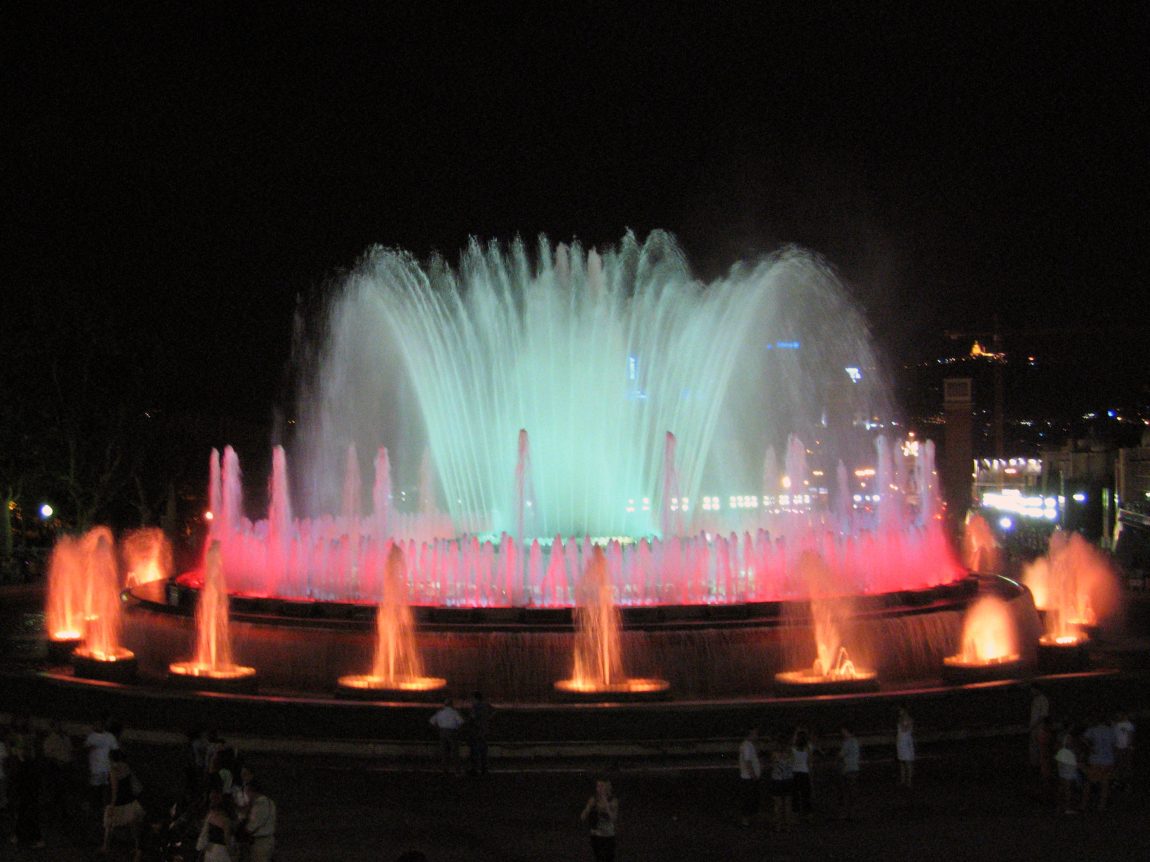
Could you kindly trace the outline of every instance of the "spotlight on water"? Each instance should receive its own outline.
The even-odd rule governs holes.
[[[117,682],[130,682],[136,675],[136,660],[134,654],[120,645],[121,621],[121,604],[118,571],[110,531],[100,528],[86,535],[81,544],[84,576],[85,612],[84,643],[72,653],[72,662],[75,674],[80,677]]]
[[[943,677],[945,681],[958,684],[1013,677],[1022,669],[1017,630],[1009,608],[1003,600],[995,596],[984,596],[974,603],[965,613],[960,649],[957,654],[944,658]]]
[[[819,554],[813,551],[803,551],[797,563],[798,575],[808,586],[811,597],[809,607],[817,657],[810,667],[775,673],[775,687],[782,693],[794,696],[859,692],[875,690],[878,686],[877,672],[856,666],[842,640],[842,631],[852,615],[851,598],[842,592],[840,580]]]
[[[233,660],[229,627],[228,596],[224,579],[220,545],[214,541],[207,553],[204,581],[196,613],[197,641],[195,658],[190,661],[171,663],[169,667],[169,680],[178,685],[199,689],[234,691],[253,691],[256,686],[256,672],[254,668],[236,664]]]
[[[407,566],[402,549],[394,544],[387,555],[382,580],[382,596],[376,613],[376,644],[371,674],[342,676],[338,681],[338,695],[351,698],[397,700],[431,698],[446,688],[446,679],[424,675],[422,659],[415,641],[414,619],[407,598]]]
[[[574,616],[575,627],[574,656],[574,671],[572,677],[555,683],[555,690],[570,699],[644,699],[665,696],[670,685],[663,679],[628,677],[624,670],[621,640],[621,618],[614,600],[614,587],[611,580],[607,558],[601,547],[597,545],[592,548],[590,562],[576,588]]]

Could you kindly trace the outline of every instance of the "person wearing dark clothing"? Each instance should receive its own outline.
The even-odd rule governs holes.
[[[474,691],[467,728],[469,749],[470,771],[471,775],[486,775],[488,771],[488,736],[494,709],[480,691]]]

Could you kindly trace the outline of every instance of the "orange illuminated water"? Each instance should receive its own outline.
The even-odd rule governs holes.
[[[1023,581],[1031,591],[1036,607],[1045,612],[1045,635],[1039,642],[1048,646],[1073,646],[1088,639],[1082,628],[1101,623],[1111,615],[1116,607],[1119,593],[1117,579],[1107,557],[1079,534],[1057,531],[1051,535],[1047,554],[1025,567]]]
[[[124,587],[129,588],[145,583],[168,578],[172,570],[172,553],[170,544],[160,528],[143,528],[129,533],[121,539],[121,551],[126,572]]]
[[[376,643],[371,674],[345,676],[338,679],[341,686],[358,689],[392,689],[402,691],[427,691],[443,688],[447,682],[441,678],[424,676],[422,659],[416,644],[414,618],[407,597],[407,567],[404,554],[399,545],[393,545],[388,554],[382,579],[382,594],[376,616]]]
[[[807,683],[874,679],[876,675],[872,671],[858,668],[850,657],[842,637],[842,628],[852,613],[851,598],[838,593],[835,573],[818,553],[808,550],[801,553],[797,563],[799,576],[810,585],[810,610],[817,657],[810,668],[788,671],[776,674],[776,678],[784,682]]]
[[[253,668],[235,664],[232,655],[229,622],[228,596],[224,579],[220,546],[219,542],[213,542],[207,553],[203,588],[200,593],[196,614],[197,638],[195,656],[192,661],[169,664],[170,673],[180,676],[190,676],[223,679],[236,679],[254,676],[255,672]]]
[[[972,513],[966,520],[963,537],[963,561],[969,571],[979,573],[998,573],[1000,568],[999,563],[1000,559],[998,543],[993,532],[983,517]]]
[[[49,561],[46,608],[47,631],[52,640],[78,640],[82,638],[86,624],[86,591],[85,587],[86,565],[82,538],[62,535],[55,544]]]
[[[987,596],[980,599],[967,610],[964,620],[960,649],[957,654],[943,659],[946,664],[954,666],[965,666],[995,664],[1017,661],[1020,657],[1017,630],[1008,606],[1002,599],[994,596]]]
[[[624,671],[621,641],[621,616],[614,600],[614,591],[606,555],[601,547],[597,545],[591,549],[590,562],[575,589],[575,605],[573,616],[575,625],[574,666],[572,678],[554,683],[559,691],[582,693],[639,693],[664,691],[669,687],[665,680],[645,678],[629,678]]]
[[[49,564],[46,615],[48,636],[55,641],[85,640],[84,648],[78,651],[82,656],[97,660],[116,661],[131,657],[131,653],[120,646],[121,618],[120,584],[114,540],[111,531],[105,527],[95,527],[80,537],[62,536],[56,541]]]

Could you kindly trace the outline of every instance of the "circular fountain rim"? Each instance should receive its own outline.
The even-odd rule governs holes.
[[[810,601],[805,598],[783,601],[712,604],[618,605],[625,629],[635,630],[709,627],[749,627],[776,624],[784,618],[802,614]],[[374,625],[376,605],[364,602],[312,600],[303,598],[262,597],[233,593],[229,596],[232,620],[279,625],[367,629]],[[572,625],[572,607],[474,607],[411,605],[411,610],[420,631],[484,630],[555,631],[569,630]],[[917,590],[852,595],[858,617],[876,617],[933,612],[949,606],[965,606],[976,594],[980,584],[986,588],[986,579],[973,574],[950,582]],[[154,581],[131,588],[128,593],[134,603],[157,612],[186,615],[194,611],[199,589],[188,584],[182,575],[167,581]],[[994,587],[1013,596],[1023,589],[1010,579],[994,578]]]

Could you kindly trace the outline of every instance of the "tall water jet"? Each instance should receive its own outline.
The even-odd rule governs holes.
[[[121,604],[119,578],[115,552],[109,531],[91,531],[85,538],[86,622],[83,645],[73,652],[73,665],[77,676],[120,682],[128,681],[135,676],[135,658],[133,653],[120,645],[121,623]]]
[[[394,544],[388,552],[382,577],[382,592],[376,615],[376,642],[371,673],[364,675],[349,675],[338,678],[338,692],[344,696],[378,699],[407,699],[430,696],[442,691],[446,685],[446,679],[425,676],[421,656],[416,645],[414,618],[407,597],[407,566],[403,550]]]
[[[57,651],[57,658],[70,653],[82,638],[86,624],[86,593],[85,578],[87,566],[80,537],[62,536],[55,542],[49,562],[46,608],[46,623],[49,642],[65,645],[66,652]]]
[[[575,634],[572,678],[554,683],[556,690],[568,696],[616,699],[628,699],[663,696],[668,690],[668,683],[662,679],[628,677],[624,669],[621,639],[621,617],[614,599],[614,587],[611,580],[607,557],[602,548],[596,544],[590,551],[590,561],[576,586],[574,614]]]
[[[221,545],[217,540],[209,547],[206,559],[204,582],[196,612],[196,648],[193,660],[169,664],[169,680],[190,687],[214,690],[254,691],[256,684],[256,672],[254,668],[236,664],[233,659],[229,620],[229,603],[221,557]]]
[[[817,656],[809,668],[786,671],[775,674],[775,687],[786,693],[843,693],[872,690],[879,684],[875,671],[857,667],[844,642],[843,632],[852,615],[852,598],[842,590],[842,583],[823,557],[813,550],[805,550],[800,554],[797,565],[800,576],[810,585],[810,624]]]
[[[953,683],[967,683],[1015,676],[1021,668],[1022,659],[1017,628],[1010,607],[1000,598],[993,595],[985,595],[972,604],[965,613],[959,649],[956,654],[944,658],[943,679]]]

